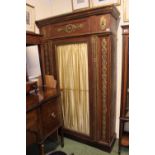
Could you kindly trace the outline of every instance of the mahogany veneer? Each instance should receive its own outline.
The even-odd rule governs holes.
[[[44,61],[43,56],[44,50],[43,52],[42,43],[42,38],[43,36],[38,34],[27,32],[26,35],[26,46],[37,45],[38,45],[39,49],[39,56],[41,65],[42,79],[43,86],[41,87],[33,93],[28,93],[26,97],[26,142],[27,146],[31,144],[36,142],[40,144],[40,154],[43,155],[45,154],[44,149],[44,141],[50,136],[54,133],[60,131],[61,139],[61,146],[64,146],[63,135],[63,122],[60,104],[60,93],[58,89],[46,88],[45,85]],[[29,80],[26,84],[27,92],[29,92],[36,87],[36,83],[34,82],[29,82]]]
[[[42,36],[42,35],[30,32],[27,32],[26,35],[26,45],[28,46],[33,45],[37,45],[41,44]]]
[[[107,6],[85,10],[81,11],[58,16],[41,20],[36,22],[37,26],[39,27],[40,31],[43,36],[44,56],[44,66],[45,74],[54,76],[58,82],[56,59],[56,47],[60,45],[85,42],[88,46],[88,63],[89,91],[90,127],[90,135],[81,134],[81,133],[65,129],[65,135],[85,143],[95,146],[99,148],[110,152],[113,144],[115,140],[115,136],[116,100],[116,52],[117,26],[118,26],[117,22],[119,18],[119,13],[115,6],[111,5],[112,6]]]
[[[119,147],[118,151],[120,155],[121,151],[121,147],[129,147],[129,131],[128,133],[126,132],[124,126],[125,128],[125,123],[129,123],[129,25],[125,25],[121,27],[123,28],[122,29],[123,41],[122,39],[123,45],[122,63],[122,85],[121,102],[120,118],[120,122],[119,139]]]
[[[27,95],[26,100],[26,126],[27,132],[33,133],[36,134],[38,144],[39,143],[43,143],[46,139],[49,136],[60,128],[62,131],[63,124],[61,111],[60,102],[60,93],[56,89],[48,88],[44,88],[44,90],[40,88],[39,87],[40,90],[36,93],[38,94],[35,93]],[[62,141],[61,145],[63,146],[63,136],[61,131],[61,136]],[[32,143],[31,139],[30,141],[29,139],[28,142]],[[32,138],[30,137],[29,137],[30,139]]]

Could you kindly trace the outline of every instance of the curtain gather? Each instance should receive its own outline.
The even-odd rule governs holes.
[[[88,53],[87,44],[85,43],[76,43],[78,44],[73,44],[61,45],[57,46],[56,54],[57,58],[58,75],[61,92],[64,121],[64,126],[69,129],[83,133],[89,135],[89,96],[88,75]]]

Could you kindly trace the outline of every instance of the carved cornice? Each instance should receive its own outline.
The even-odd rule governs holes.
[[[59,15],[54,17],[48,18],[42,20],[36,21],[36,23],[39,28],[46,25],[51,24],[59,23],[63,21],[67,21],[77,19],[83,18],[95,15],[111,14],[115,19],[119,19],[118,18],[120,14],[117,8],[113,5],[108,5],[110,6],[105,6],[97,8],[92,8],[87,10],[77,11],[79,12],[68,13],[63,15]]]
[[[106,94],[107,86],[107,42],[105,38],[103,38],[101,43],[102,49],[102,104],[103,110],[102,108],[103,114],[102,119],[103,117],[102,124],[102,138],[105,139],[106,139],[106,115],[107,109],[106,104],[106,100],[107,92]]]
[[[71,33],[77,31],[75,30],[79,30],[83,28],[85,26],[82,24],[69,24],[64,27],[60,28],[59,29],[58,27],[57,32],[62,32]]]

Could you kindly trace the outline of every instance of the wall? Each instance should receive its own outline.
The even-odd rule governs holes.
[[[52,0],[26,0],[26,3],[31,5],[35,7],[35,20],[38,20],[50,17],[52,14]],[[40,65],[39,61],[36,61],[39,59],[38,54],[38,50],[33,48],[34,47],[29,47],[29,50],[28,48],[26,49],[27,53],[27,55],[29,55],[29,57],[27,57],[26,62],[27,60],[27,70],[34,70],[32,71],[37,70],[39,71],[40,69]],[[38,80],[38,85],[41,85],[41,78],[39,75]],[[39,33],[39,30],[36,25],[35,28],[35,33]],[[29,60],[30,60],[33,59],[33,63],[30,63]],[[34,66],[39,66],[39,69],[38,67],[34,68],[36,67]],[[34,59],[35,58],[37,59]]]
[[[72,12],[72,5],[71,0],[52,0],[52,8],[51,6],[52,12],[52,16],[54,16],[58,15]]]
[[[51,8],[52,4],[52,0],[26,0],[26,3],[31,5],[35,7],[35,19],[38,20],[50,17],[51,15],[52,17],[52,6]],[[39,31],[37,27],[35,27],[35,32],[38,33],[39,33]]]
[[[117,101],[116,106],[117,104],[116,109],[116,129],[117,139],[119,136],[119,122],[120,110],[121,94],[121,81],[122,77],[121,79],[122,73],[122,30],[121,26],[124,25],[128,24],[128,22],[123,22],[123,0],[121,0],[121,5],[116,7],[118,8],[118,9],[120,13],[120,22],[118,27],[117,36]]]
[[[29,1],[29,4],[31,4],[35,6],[36,8],[36,19],[40,19],[49,17],[50,16],[54,16],[67,13],[72,12],[72,7],[71,0],[39,0],[41,1],[32,0],[27,0],[27,2]],[[121,5],[117,7],[120,12],[120,20],[118,28],[117,37],[117,91],[116,116],[116,129],[117,139],[119,136],[119,120],[120,110],[121,92],[121,87],[122,65],[122,32],[121,25],[124,25],[129,23],[127,22],[123,22],[123,1],[125,0],[121,0]],[[92,3],[90,3],[90,6],[92,6]]]

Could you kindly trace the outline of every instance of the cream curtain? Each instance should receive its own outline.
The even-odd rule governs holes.
[[[89,135],[89,96],[88,75],[88,55],[87,44],[85,43],[76,43],[78,44],[73,44],[63,45],[57,46],[56,54],[57,56],[57,63],[59,79],[60,87],[61,91],[62,103],[64,119],[64,127],[82,133]]]

